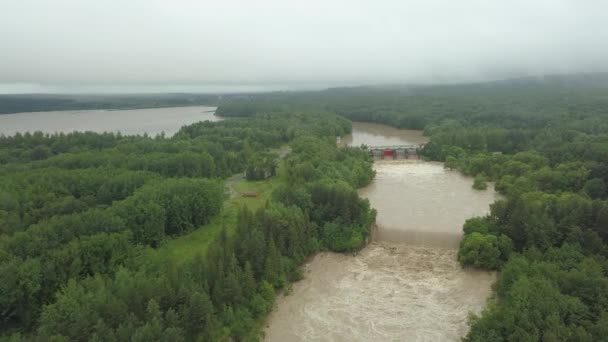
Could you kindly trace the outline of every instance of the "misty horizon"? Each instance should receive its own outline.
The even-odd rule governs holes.
[[[515,1],[507,3],[476,1],[454,3],[446,0],[420,1],[381,1],[373,4],[344,0],[292,3],[270,0],[253,3],[244,1],[144,1],[140,0],[99,2],[67,0],[49,2],[7,0],[0,5],[0,40],[3,44],[3,61],[0,65],[0,93],[159,93],[171,92],[220,93],[304,90],[318,90],[333,87],[397,84],[415,85],[468,83],[557,74],[608,72],[608,48],[603,42],[608,41],[608,26],[603,23],[608,4],[597,1]]]
[[[407,87],[416,88],[434,86],[450,86],[484,84],[507,81],[534,81],[543,82],[555,77],[567,79],[572,82],[572,77],[576,78],[585,77],[605,77],[605,83],[608,87],[608,73],[604,72],[590,73],[555,74],[515,76],[506,78],[475,80],[432,81],[413,83],[367,83],[355,84],[351,83],[339,84],[284,84],[280,85],[272,84],[249,84],[199,85],[195,84],[187,85],[87,85],[58,85],[48,86],[36,84],[0,84],[0,95],[126,95],[185,94],[218,95],[283,92],[296,92],[321,91],[333,89],[367,87]]]

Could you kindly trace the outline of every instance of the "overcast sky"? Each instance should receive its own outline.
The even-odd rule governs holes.
[[[84,0],[0,0],[0,92],[81,91],[85,89],[128,91],[151,89],[185,90],[298,88],[387,83],[450,82],[495,79],[517,76],[583,72],[608,71],[608,0],[366,0]]]

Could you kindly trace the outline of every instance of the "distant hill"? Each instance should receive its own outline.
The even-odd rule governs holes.
[[[232,96],[223,97],[216,113],[221,116],[232,117],[252,116],[258,113],[284,112],[295,111],[335,113],[355,121],[364,121],[387,124],[399,128],[424,129],[429,123],[457,119],[471,125],[480,124],[499,124],[505,127],[541,127],[563,116],[575,113],[580,118],[587,118],[590,122],[601,116],[608,116],[608,74],[581,74],[577,75],[552,75],[541,77],[530,77],[478,83],[442,85],[384,85],[332,88],[321,91],[297,92],[277,92],[236,97]]]
[[[63,110],[111,109],[159,108],[164,107],[204,105],[215,105],[218,101],[218,96],[214,95],[188,94],[166,94],[132,95],[128,94],[122,95],[61,95],[39,94],[21,94],[19,95],[0,95],[0,114]]]
[[[472,95],[482,91],[486,92],[527,90],[534,89],[561,90],[608,89],[608,73],[587,73],[583,74],[562,74],[522,77],[491,81],[464,83],[425,85],[427,84],[395,84],[329,88],[323,92],[334,94],[379,93],[423,94],[432,95]]]
[[[246,116],[259,111],[280,111],[292,108],[295,103],[299,109],[306,108],[327,109],[337,102],[348,101],[358,105],[367,105],[380,102],[387,104],[404,101],[413,96],[422,96],[441,97],[450,96],[475,97],[484,96],[516,98],[522,96],[558,97],[571,94],[595,94],[608,95],[608,73],[589,73],[588,74],[554,75],[517,78],[485,82],[437,85],[401,84],[343,87],[314,91],[293,91],[261,93],[220,95],[202,94],[158,94],[72,95],[31,94],[15,95],[0,95],[0,114],[43,111],[66,110],[150,108],[198,105],[221,105],[218,114],[229,116]]]

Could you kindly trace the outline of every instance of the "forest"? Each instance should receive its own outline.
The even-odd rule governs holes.
[[[217,112],[230,119],[214,123],[202,122],[183,127],[173,138],[80,132],[53,135],[26,133],[0,139],[0,322],[1,340],[185,341],[256,340],[277,293],[302,277],[298,268],[309,255],[321,250],[343,252],[361,249],[368,237],[376,212],[355,191],[374,177],[369,154],[358,148],[336,148],[335,138],[351,131],[350,120],[382,123],[401,128],[423,129],[431,139],[422,151],[423,156],[475,178],[474,188],[485,188],[490,181],[503,196],[491,206],[490,215],[468,219],[457,258],[463,266],[499,271],[494,296],[481,314],[471,318],[471,329],[465,341],[601,341],[608,336],[608,81],[605,75],[586,75],[574,77],[552,77],[468,85],[338,88],[319,92],[277,93],[224,97]],[[246,178],[263,182],[269,177],[275,182],[268,200],[256,208],[240,207],[235,218],[209,237],[212,241],[193,256],[177,261],[157,252],[175,240],[205,228],[222,213],[227,196],[223,181],[236,173],[245,173]],[[287,144],[292,152],[281,159],[274,151]]]
[[[369,183],[373,177],[370,156],[357,148],[337,149],[334,139],[351,131],[349,120],[327,113],[271,113],[213,123],[202,122],[183,127],[174,137],[123,136],[119,134],[76,133],[47,135],[39,132],[0,137],[0,279],[0,330],[4,340],[60,341],[77,340],[109,341],[126,340],[201,341],[257,339],[261,322],[272,307],[276,292],[300,277],[298,267],[306,257],[320,250],[349,251],[363,247],[375,215],[367,201],[360,199],[355,189]],[[173,239],[202,229],[222,211],[227,195],[223,182],[228,176],[267,165],[269,159],[280,172],[267,175],[278,179],[278,185],[267,202],[255,210],[244,206],[239,209],[234,225],[228,224],[210,238],[209,248],[177,261],[158,252]],[[270,150],[288,144],[292,152],[279,162]]]
[[[608,336],[608,120],[608,76],[600,75],[556,76],[543,79],[523,79],[481,84],[419,87],[396,87],[346,88],[306,94],[271,94],[248,99],[237,99],[220,107],[224,115],[252,115],[264,111],[280,111],[301,108],[330,111],[353,120],[387,124],[399,128],[422,129],[431,140],[422,151],[424,158],[444,162],[444,166],[475,178],[474,187],[482,190],[490,180],[504,197],[492,204],[489,216],[470,218],[463,227],[465,235],[457,256],[463,266],[500,271],[494,296],[482,314],[471,319],[471,329],[464,341],[602,341]]]
[[[34,112],[99,109],[110,110],[124,109],[155,108],[182,106],[213,105],[217,103],[218,99],[218,95],[190,94],[160,94],[118,95],[114,94],[102,95],[83,95],[43,94],[0,94],[0,114],[7,114],[25,112]]]

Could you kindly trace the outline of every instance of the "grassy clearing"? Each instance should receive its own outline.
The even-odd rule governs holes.
[[[275,177],[261,181],[253,181],[239,180],[231,186],[239,193],[253,191],[257,192],[258,196],[254,198],[237,195],[236,197],[227,200],[226,204],[219,214],[208,224],[201,227],[187,234],[168,241],[157,252],[164,254],[173,260],[180,263],[188,260],[200,253],[202,254],[206,253],[208,246],[224,227],[228,229],[228,233],[231,234],[236,225],[238,210],[244,205],[253,210],[263,206],[270,197],[272,191],[280,182],[280,177]]]

